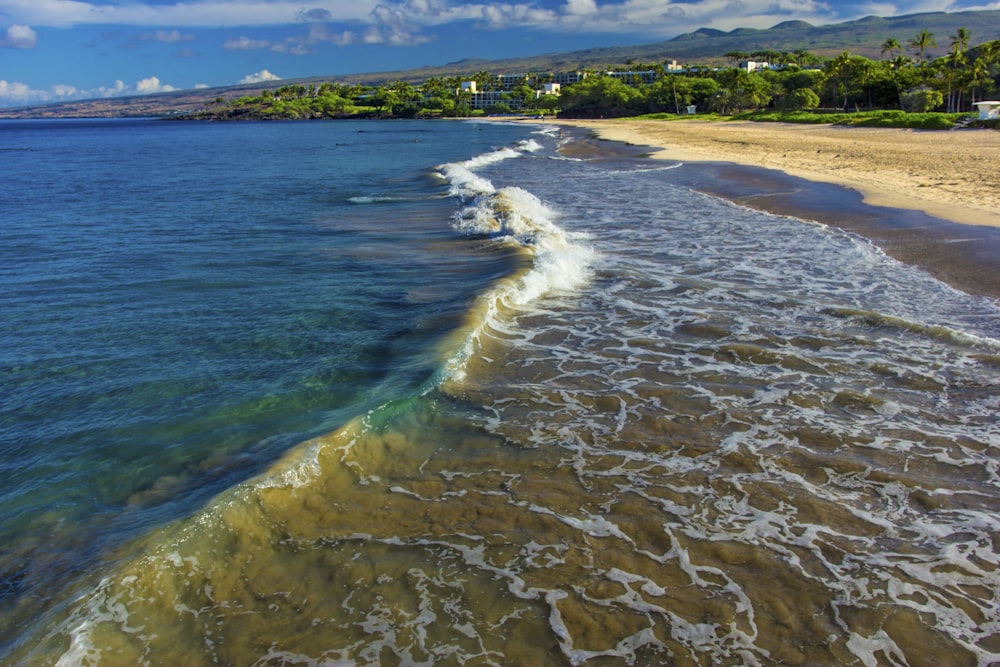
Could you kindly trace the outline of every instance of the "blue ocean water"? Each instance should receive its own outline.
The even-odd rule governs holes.
[[[2,196],[2,431],[0,656],[14,664],[705,664],[989,664],[1000,659],[1000,466],[1000,308],[887,257],[863,238],[814,222],[752,210],[698,192],[695,168],[602,150],[554,127],[473,122],[190,124],[139,120],[0,124],[0,159],[12,177]]]
[[[440,361],[427,350],[465,314],[467,302],[490,278],[510,270],[510,259],[496,253],[486,258],[448,228],[453,206],[427,168],[506,142],[520,129],[454,124],[371,125],[362,123],[229,125],[92,120],[0,123],[2,239],[0,246],[0,360],[3,394],[0,416],[0,541],[5,552],[0,567],[0,605],[16,604],[35,587],[89,569],[101,553],[158,524],[186,515],[232,484],[263,470],[284,451],[426,381]]]

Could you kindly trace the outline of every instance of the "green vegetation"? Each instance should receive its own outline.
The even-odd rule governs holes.
[[[813,124],[829,124],[859,127],[903,128],[933,130],[951,129],[958,123],[968,118],[968,113],[914,113],[897,110],[878,110],[855,112],[784,112],[762,111],[748,112],[732,116],[732,120],[748,120],[762,122],[779,122]]]
[[[1000,39],[969,48],[971,33],[960,27],[950,39],[949,54],[932,60],[927,53],[937,45],[934,35],[924,28],[903,45],[895,37],[884,40],[880,61],[845,51],[834,58],[823,58],[805,51],[728,52],[729,67],[691,66],[667,69],[666,64],[633,62],[600,71],[578,72],[553,95],[554,73],[495,76],[482,70],[466,76],[432,77],[419,86],[399,80],[373,86],[336,84],[289,85],[227,102],[221,100],[189,118],[228,119],[270,119],[463,117],[480,114],[552,114],[572,118],[610,118],[617,117],[674,118],[696,111],[703,117],[708,112],[736,119],[930,129],[947,129],[968,121],[973,101],[1000,95]]]

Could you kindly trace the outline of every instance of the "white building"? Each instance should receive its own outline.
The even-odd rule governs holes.
[[[528,74],[503,74],[495,76],[495,78],[499,86],[502,90],[510,90],[528,83],[529,79]]]
[[[561,84],[557,83],[547,83],[542,85],[541,89],[536,91],[536,97],[547,95],[559,96],[561,93]]]
[[[480,92],[473,92],[470,102],[471,108],[486,110],[499,105],[503,105],[512,110],[520,110],[523,106],[523,99],[506,91],[484,91]]]
[[[587,76],[587,72],[574,71],[576,72],[561,72],[553,74],[553,82],[562,85],[569,85],[580,82]]]
[[[1000,101],[993,100],[995,101],[981,101],[975,103],[979,111],[979,119],[981,120],[1000,119]]]

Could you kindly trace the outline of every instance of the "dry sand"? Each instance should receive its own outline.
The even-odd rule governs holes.
[[[624,119],[620,120],[557,121],[562,124],[591,129],[604,139],[660,148],[653,157],[686,161],[720,161],[777,169],[806,179],[844,185],[860,191],[872,205],[921,210],[933,216],[960,223],[1000,227],[1000,132],[991,130],[926,131],[744,122],[716,122],[693,120],[665,121]]]

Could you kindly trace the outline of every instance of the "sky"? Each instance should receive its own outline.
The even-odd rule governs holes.
[[[441,0],[0,0],[0,107],[6,107],[219,86],[270,80],[402,70],[450,63],[467,58],[496,59],[601,47],[653,43],[704,27],[728,31],[740,27],[767,28],[786,20],[803,20],[819,26],[874,15],[886,17],[924,12],[1000,8],[999,0],[515,0],[508,2]]]

